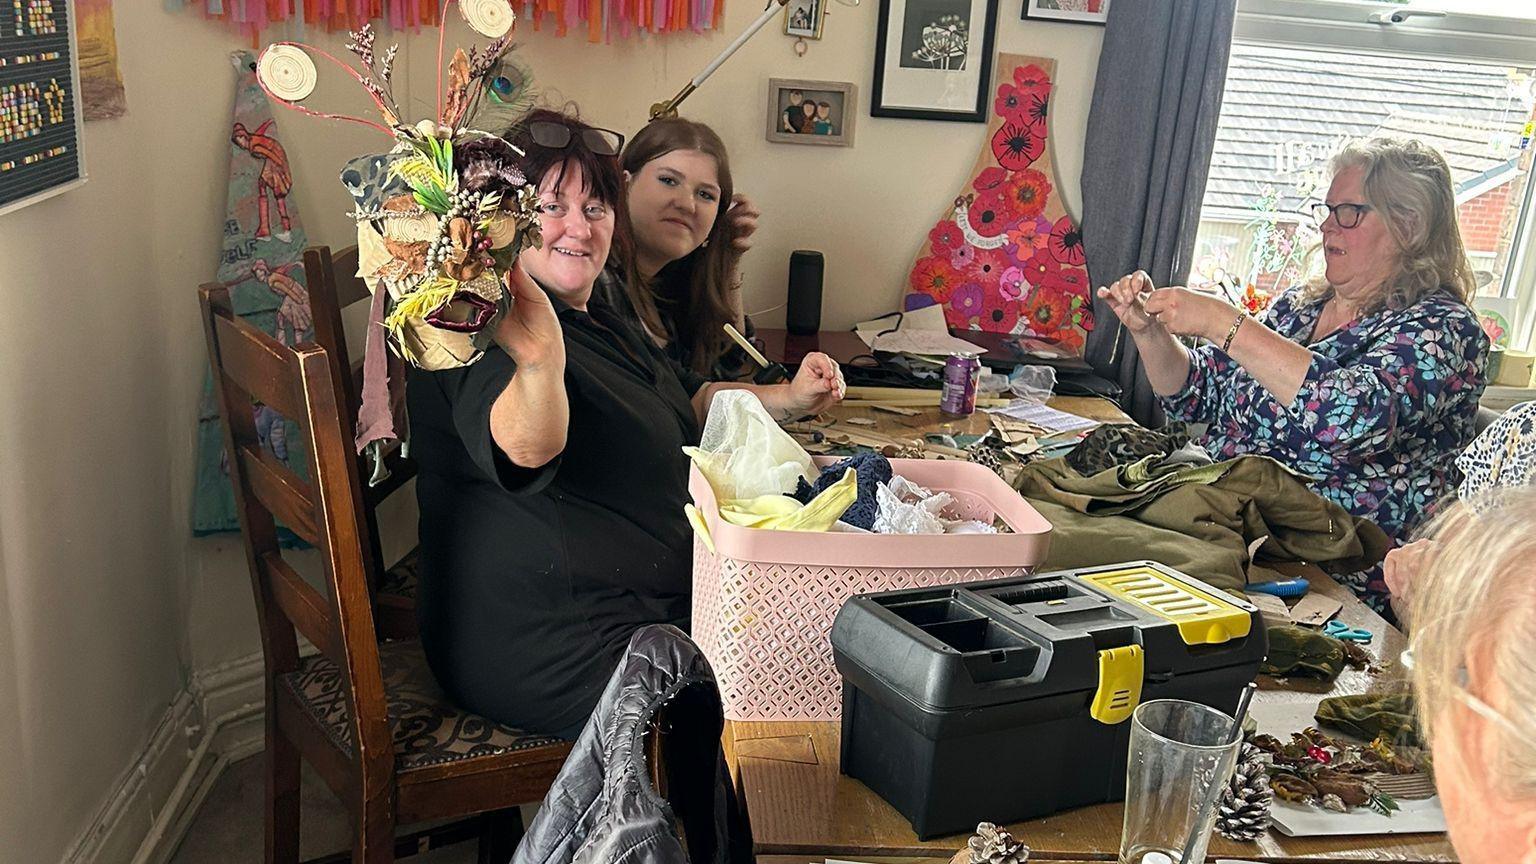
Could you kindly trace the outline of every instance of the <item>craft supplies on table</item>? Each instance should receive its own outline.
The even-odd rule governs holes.
[[[1350,641],[1364,643],[1369,643],[1373,638],[1371,632],[1362,628],[1352,627],[1339,620],[1330,620],[1323,629],[1323,634],[1342,641]]]
[[[1246,593],[1255,593],[1264,594],[1283,599],[1298,597],[1306,594],[1310,587],[1310,583],[1304,578],[1297,577],[1249,584],[1243,587]]]
[[[966,829],[981,819],[1011,822],[1123,797],[1130,713],[1143,701],[1177,697],[1231,712],[1245,686],[1254,680],[1267,644],[1257,608],[1157,563],[1136,562],[995,581],[871,594],[852,599],[832,627],[832,651],[843,680],[842,772],[864,782],[906,816],[921,839]]]
[[[996,414],[1035,425],[1055,434],[1082,432],[1099,426],[1100,422],[1052,408],[1047,405],[1022,400],[1016,400],[1001,408],[989,409],[990,413]]]
[[[1049,547],[1050,524],[989,468],[958,460],[892,459],[892,471],[932,491],[949,493],[956,501],[951,517],[991,523],[1000,517],[1010,532],[991,534],[900,535],[783,532],[740,527],[721,519],[714,491],[696,465],[691,467],[689,487],[695,507],[691,518],[696,530],[691,635],[704,651],[716,675],[726,718],[734,720],[832,720],[841,712],[841,684],[828,639],[834,617],[847,599],[857,593],[1023,576],[1044,559]],[[818,467],[838,460],[816,457]]]

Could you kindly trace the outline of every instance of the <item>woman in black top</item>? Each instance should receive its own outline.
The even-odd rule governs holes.
[[[680,367],[593,291],[609,252],[622,192],[616,157],[621,137],[556,112],[537,111],[509,139],[527,154],[523,170],[539,182],[542,248],[525,250],[508,281],[513,306],[495,324],[495,345],[471,367],[433,373],[414,371],[408,392],[418,479],[423,576],[417,607],[423,646],[438,681],[457,703],[486,717],[530,730],[574,737],[587,719],[632,631],[647,622],[687,625],[690,611],[691,537],[685,517],[687,462],[679,448],[697,442],[710,395],[720,387]],[[774,416],[787,418],[816,412],[842,397],[842,379],[836,364],[824,355],[812,355],[791,384],[753,388]]]

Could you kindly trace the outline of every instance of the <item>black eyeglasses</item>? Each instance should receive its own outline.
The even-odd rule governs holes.
[[[1365,213],[1373,209],[1369,204],[1343,203],[1332,205],[1320,202],[1310,205],[1310,213],[1320,227],[1332,214],[1340,228],[1351,229],[1358,226]]]
[[[595,154],[606,156],[619,156],[625,139],[623,134],[611,130],[592,127],[575,130],[565,124],[543,121],[530,123],[529,133],[534,143],[545,148],[559,150],[569,147],[573,139],[573,131],[579,131],[583,144]]]

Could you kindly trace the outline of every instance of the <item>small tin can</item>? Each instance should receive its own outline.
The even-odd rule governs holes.
[[[949,356],[945,365],[940,405],[941,411],[949,416],[969,416],[974,412],[981,369],[981,364],[977,355],[973,353],[957,353]]]

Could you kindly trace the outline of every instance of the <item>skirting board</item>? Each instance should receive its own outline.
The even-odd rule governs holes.
[[[166,864],[211,787],[228,764],[260,751],[263,746],[263,661],[259,653],[193,675],[190,684],[173,701],[142,752],[112,787],[111,795],[95,819],[62,860],[62,864]]]

